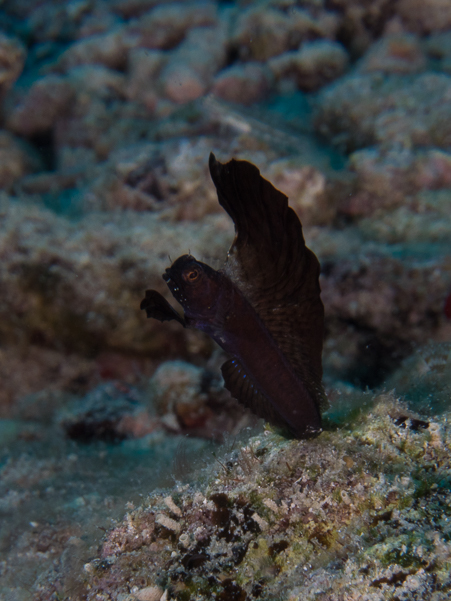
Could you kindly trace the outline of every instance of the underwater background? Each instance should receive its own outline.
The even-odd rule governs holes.
[[[0,10],[0,601],[80,599],[126,601],[178,600],[443,600],[451,597],[451,479],[450,434],[451,370],[451,2],[447,0],[268,0],[260,1],[48,0],[2,0]],[[326,323],[324,382],[330,401],[322,435],[313,441],[286,440],[242,409],[222,386],[223,352],[202,333],[147,319],[139,307],[147,287],[169,296],[161,275],[172,260],[187,252],[220,269],[233,237],[233,223],[220,207],[207,168],[211,150],[223,163],[233,157],[252,161],[285,194],[302,221],[306,242],[319,258]]]

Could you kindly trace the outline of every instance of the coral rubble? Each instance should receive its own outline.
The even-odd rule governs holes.
[[[423,422],[420,429],[414,428],[414,417],[402,417],[407,408],[387,394],[366,400],[370,404],[356,424],[348,429],[326,432],[314,443],[284,441],[270,433],[249,440],[248,444],[222,458],[220,467],[205,486],[177,487],[170,498],[153,494],[144,505],[133,511],[105,538],[99,557],[84,566],[88,599],[97,599],[99,593],[117,599],[130,591],[130,599],[139,598],[148,587],[157,587],[172,599],[318,599],[362,598],[370,593],[376,599],[404,598],[446,599],[451,589],[449,573],[451,559],[450,534],[449,435],[437,421]]]

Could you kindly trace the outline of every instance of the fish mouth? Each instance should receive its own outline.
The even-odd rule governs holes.
[[[166,268],[165,272],[162,276],[162,277],[167,284],[170,289],[177,287],[177,283],[176,282],[177,278],[174,278],[174,276],[172,268]]]
[[[171,268],[167,268],[162,276],[168,287],[175,298],[179,301],[180,299],[181,293],[180,288],[176,281],[172,276]]]
[[[190,255],[183,255],[176,260],[170,267],[166,268],[162,276],[172,294],[179,303],[183,305],[186,300],[184,290],[185,292],[185,283],[182,275],[183,271],[186,267],[187,262],[193,261],[195,259]]]
[[[166,269],[164,275],[163,273],[162,277],[170,289],[172,291],[176,286],[176,284],[171,275],[170,269]]]

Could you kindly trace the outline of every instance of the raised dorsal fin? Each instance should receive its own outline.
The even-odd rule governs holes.
[[[287,197],[261,176],[258,168],[246,161],[231,160],[224,165],[210,155],[210,172],[217,190],[219,202],[230,215],[235,225],[236,235],[228,254],[228,258],[224,271],[240,289],[259,316],[292,367],[304,383],[319,409],[328,405],[322,385],[322,354],[324,319],[324,308],[320,297],[319,274],[319,263],[313,252],[306,247],[299,218],[289,206]]]

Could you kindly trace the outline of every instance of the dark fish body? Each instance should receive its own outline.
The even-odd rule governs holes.
[[[297,435],[306,435],[310,432],[317,432],[322,425],[319,411],[303,383],[280,350],[268,330],[255,311],[238,289],[233,285],[230,313],[226,316],[222,330],[211,336],[222,348],[233,356],[232,365],[235,365],[239,375],[241,365],[243,378],[249,378],[251,392],[253,387],[263,395],[278,411],[291,432]],[[251,393],[249,392],[244,396],[249,397]]]
[[[317,435],[321,430],[321,407],[326,399],[321,384],[321,358],[324,317],[318,280],[319,264],[314,254],[306,248],[299,219],[288,206],[286,197],[260,176],[259,171],[246,161],[235,161],[222,165],[211,156],[210,168],[220,202],[234,220],[237,234],[228,256],[224,270],[216,271],[187,254],[176,260],[163,276],[174,297],[184,307],[184,317],[180,316],[160,294],[148,290],[141,306],[149,315],[162,321],[175,319],[183,325],[199,329],[209,335],[232,357],[222,367],[225,385],[232,395],[261,417],[301,438]]]

